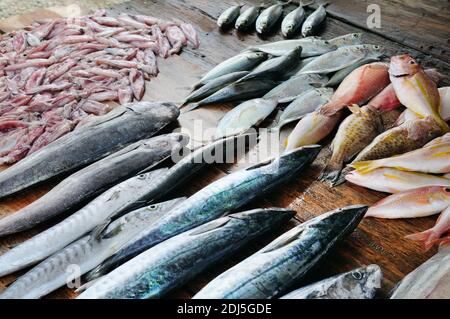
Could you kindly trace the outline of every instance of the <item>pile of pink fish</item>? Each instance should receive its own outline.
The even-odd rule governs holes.
[[[105,102],[115,101],[121,104],[141,99],[144,95],[145,81],[158,75],[156,55],[164,58],[177,53],[188,44],[196,48],[199,44],[198,36],[192,25],[181,22],[164,22],[156,18],[140,15],[121,14],[117,17],[109,17],[103,9],[91,15],[77,18],[59,19],[48,22],[36,23],[22,30],[16,31],[0,36],[0,164],[16,162],[69,132],[83,119],[90,116],[101,115],[110,111],[111,105]]]

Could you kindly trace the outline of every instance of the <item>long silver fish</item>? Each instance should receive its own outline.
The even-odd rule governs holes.
[[[342,47],[334,51],[326,53],[307,64],[300,72],[301,74],[314,73],[325,74],[341,70],[354,64],[364,59],[373,58],[377,59],[384,54],[384,48],[377,45],[364,44],[362,45],[358,45]]]
[[[216,139],[243,133],[250,129],[251,127],[256,126],[260,123],[276,109],[277,102],[273,100],[261,98],[249,100],[240,104],[228,112],[226,114],[219,122],[214,136]]]
[[[331,45],[327,40],[323,40],[319,38],[315,37],[308,37],[308,38],[285,40],[263,44],[250,46],[247,50],[254,51],[258,52],[258,51],[267,53],[274,56],[280,56],[293,49],[299,46],[302,46],[302,50],[301,57],[304,58],[318,56],[337,49],[336,45]]]
[[[273,298],[284,294],[306,275],[313,266],[320,262],[323,257],[341,240],[351,233],[358,225],[367,210],[367,206],[355,205],[336,210],[316,217],[290,230],[273,241],[268,245],[211,281],[192,298],[197,299],[262,299]]]
[[[393,293],[391,299],[450,299],[450,238],[446,245],[441,245],[437,254],[432,257],[409,274],[403,279]]]
[[[335,276],[331,277],[313,284],[301,288],[289,293],[279,299],[370,299],[374,298],[377,291],[381,286],[382,273],[379,266],[375,264],[360,268]]]
[[[247,81],[251,79],[262,78],[279,79],[290,70],[294,67],[298,65],[300,58],[302,48],[299,46],[281,56],[273,58],[269,60],[263,62],[259,65],[247,75],[242,78],[237,82]]]
[[[314,111],[321,106],[329,102],[333,94],[333,89],[327,88],[314,88],[314,89],[307,91],[299,96],[294,100],[285,108],[280,117],[275,127],[271,127],[271,129],[276,129],[278,130],[288,123],[298,120],[307,114]]]
[[[326,86],[338,86],[343,80],[345,78],[354,70],[359,67],[363,65],[371,63],[379,60],[379,58],[375,57],[370,57],[368,58],[364,58],[361,60],[349,66],[338,71],[334,74],[333,75],[326,84]]]
[[[240,13],[240,10],[243,5],[236,5],[227,9],[219,16],[217,20],[217,24],[219,28],[224,29],[230,28],[234,24]]]
[[[283,82],[271,90],[263,96],[263,98],[276,100],[280,103],[285,103],[293,101],[296,98],[303,93],[317,87],[321,87],[327,82],[327,78],[321,76],[317,74],[308,74],[302,75],[294,76]]]
[[[216,66],[204,75],[194,87],[197,88],[205,84],[209,81],[220,76],[228,74],[235,72],[243,71],[247,71],[251,70],[259,64],[268,58],[268,54],[264,52],[252,52],[247,51],[234,56],[222,62]]]
[[[161,197],[183,183],[210,162],[205,160],[215,152],[223,151],[224,147],[234,147],[233,142],[238,138],[229,138],[212,143],[193,152],[182,159],[170,169],[165,168],[132,177],[104,192],[78,211],[59,223],[13,248],[0,256],[0,276],[5,275],[24,268],[46,258],[106,221],[122,213],[144,206],[148,203]]]
[[[134,175],[145,169],[149,169],[183,147],[184,143],[188,141],[189,137],[182,134],[175,133],[155,137],[135,143],[101,160],[90,165],[66,178],[43,196],[17,212],[0,219],[0,236],[4,236],[31,228],[47,220],[72,209],[124,179]]]
[[[182,285],[208,268],[223,260],[244,246],[250,241],[261,236],[287,222],[295,215],[295,211],[278,208],[270,208],[266,209],[257,209],[230,215],[217,219],[171,238],[142,253],[98,280],[94,284],[78,297],[78,299],[137,299],[158,298],[163,296],[173,289]]]
[[[349,46],[362,44],[362,33],[350,33],[352,34],[347,34],[333,38],[334,39],[327,40],[333,45],[337,45],[335,46],[340,47]]]
[[[326,16],[326,12],[325,5],[321,5],[312,13],[308,16],[303,24],[302,29],[302,33],[303,37],[307,37],[316,34],[322,25],[322,24],[325,20]]]
[[[285,3],[278,3],[271,6],[263,10],[258,17],[256,21],[256,29],[257,33],[261,34],[265,34],[271,31],[281,17],[283,13],[283,7],[292,1],[291,0]]]
[[[234,72],[220,76],[209,81],[204,85],[187,96],[181,105],[184,105],[193,102],[198,101],[211,95],[221,89],[232,83],[249,74],[249,71],[237,71],[239,72]]]
[[[174,103],[139,102],[119,107],[107,114],[99,117],[85,125],[55,141],[0,173],[0,198],[10,195],[59,175],[70,172],[94,162],[115,152],[130,144],[142,139],[150,137],[179,116],[179,111]]]
[[[286,15],[283,20],[281,26],[281,32],[284,37],[289,38],[293,36],[300,30],[303,23],[306,17],[306,13],[303,7],[303,3],[300,3],[298,7]]]
[[[235,28],[240,31],[244,31],[248,30],[254,25],[257,18],[262,8],[261,6],[252,6],[248,8],[237,18],[235,25]]]
[[[162,216],[184,200],[186,198],[179,198],[148,206],[129,213],[112,222],[106,227],[102,225],[93,230],[92,233],[78,240],[46,259],[16,280],[5,290],[0,293],[0,299],[35,299],[44,296],[68,283],[76,280],[85,273],[98,265],[113,254],[123,245],[135,235],[153,223]],[[76,267],[76,271],[71,267]]]
[[[246,204],[255,198],[272,190],[284,182],[297,176],[305,166],[314,160],[321,147],[317,145],[311,145],[288,152],[281,156],[245,169],[237,171],[210,184],[190,197],[183,203],[178,206],[152,227],[138,236],[114,256],[106,261],[89,275],[90,280],[105,273],[139,254],[143,251],[169,238],[233,211]]]

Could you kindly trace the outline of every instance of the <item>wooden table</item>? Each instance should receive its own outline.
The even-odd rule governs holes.
[[[329,14],[322,36],[326,39],[352,32],[364,32],[365,43],[381,44],[386,47],[390,55],[407,52],[419,59],[425,67],[434,67],[446,75],[450,72],[450,26],[447,20],[449,13],[448,2],[444,0],[422,1],[403,0],[375,1],[368,2],[355,0],[344,1],[334,0],[327,8]],[[125,12],[147,14],[170,20],[176,18],[190,22],[195,25],[200,35],[201,47],[197,50],[187,49],[179,56],[159,61],[161,73],[147,85],[146,99],[158,100],[181,101],[199,77],[218,63],[244,49],[247,45],[281,39],[279,32],[263,40],[253,34],[247,35],[238,34],[234,31],[219,32],[214,21],[228,5],[224,1],[198,0],[134,0],[110,9],[114,13]],[[361,266],[376,263],[382,268],[384,275],[380,297],[385,297],[398,281],[436,252],[424,252],[419,244],[404,239],[405,235],[427,229],[434,224],[435,217],[416,219],[399,220],[365,219],[354,233],[337,247],[302,283],[307,283]],[[170,295],[175,298],[189,298],[210,280],[255,251],[292,226],[333,209],[354,204],[370,205],[387,195],[346,183],[334,189],[316,179],[330,153],[325,147],[316,161],[300,177],[260,200],[254,202],[246,208],[269,206],[289,207],[297,211],[295,219],[288,226],[253,244],[233,258],[212,269]],[[201,119],[205,131],[214,127],[231,105],[218,105],[197,110],[181,115],[178,122],[182,128],[193,133],[193,119]],[[209,167],[190,181],[183,190],[174,195],[189,195],[222,176],[243,166],[222,164]],[[9,199],[0,202],[0,215],[10,214],[33,201],[50,189],[55,183],[50,183],[26,191]],[[4,252],[11,247],[48,227],[51,223],[24,233],[0,239],[0,251]],[[42,10],[34,14],[13,18],[0,25],[4,29],[18,28],[38,17],[55,15],[56,13]],[[379,3],[381,10],[381,29],[369,30],[366,25],[368,3]],[[51,298],[73,298],[76,294],[65,287],[50,295]],[[0,289],[13,280],[18,274],[0,278]],[[282,139],[294,127],[289,125],[282,133]],[[191,138],[196,141],[203,141],[205,137],[197,134]],[[450,85],[450,80],[446,76],[443,85]],[[240,3],[257,3],[260,1],[248,0]]]

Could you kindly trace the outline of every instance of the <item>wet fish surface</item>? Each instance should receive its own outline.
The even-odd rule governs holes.
[[[333,38],[333,39],[328,40],[329,43],[338,47],[350,46],[362,44],[362,38],[363,34],[361,33],[350,33],[352,34],[347,34]]]
[[[369,266],[356,269],[346,273],[331,277],[326,279],[302,288],[300,288],[280,298],[281,299],[370,299],[374,298],[377,291],[381,286],[382,273],[380,267],[377,265],[369,265]]]
[[[230,174],[210,184],[190,197],[184,203],[173,210],[157,223],[138,236],[127,246],[94,270],[89,278],[93,279],[105,273],[139,254],[143,251],[167,239],[225,214],[231,212],[248,203],[255,198],[266,193],[300,173],[304,167],[314,160],[321,148],[316,145],[297,149],[271,160]]]
[[[256,31],[260,34],[265,34],[271,31],[277,22],[281,17],[283,13],[283,6],[288,3],[279,3],[271,6],[263,10],[258,17],[256,21]]]
[[[308,16],[303,24],[302,29],[302,33],[303,37],[311,36],[312,35],[316,34],[319,29],[322,25],[325,20],[326,16],[326,12],[325,5],[320,5],[315,11]]]
[[[180,286],[199,274],[235,252],[252,240],[285,223],[294,216],[296,212],[285,209],[269,208],[267,209],[258,209],[230,215],[212,221],[164,241],[134,258],[100,279],[77,298],[82,299],[131,299],[158,298],[163,296],[175,288]]]
[[[280,56],[297,47],[300,46],[302,47],[301,57],[304,58],[318,56],[337,49],[336,45],[331,45],[327,40],[323,40],[319,38],[313,37],[307,37],[309,38],[296,39],[284,40],[258,45],[249,46],[248,50],[260,51],[275,56]]]
[[[74,280],[99,264],[108,257],[112,255],[116,250],[141,230],[150,225],[160,218],[172,208],[182,202],[186,198],[178,198],[169,201],[151,205],[129,213],[123,216],[106,226],[102,225],[93,230],[90,234],[78,240],[46,259],[26,273],[18,278],[12,285],[0,293],[0,299],[33,299],[40,298]],[[79,268],[80,272],[71,279],[70,272],[70,267],[76,264]]]
[[[314,265],[318,264],[327,253],[334,247],[336,243],[348,236],[357,226],[367,210],[367,206],[357,205],[350,206],[327,213],[321,215],[293,228],[273,241],[268,245],[220,275],[210,282],[192,298],[197,299],[265,299],[277,297],[284,294],[294,287],[309,271]]]
[[[368,58],[364,58],[361,60],[336,72],[329,80],[326,84],[326,86],[336,86],[340,84],[352,71],[361,66],[370,63],[380,60],[376,57],[370,57]]]
[[[254,25],[257,18],[263,7],[259,6],[252,6],[248,8],[237,18],[235,25],[235,28],[240,31],[246,31],[248,30]]]
[[[233,26],[240,13],[240,12],[242,5],[236,5],[227,9],[223,12],[222,13],[217,20],[217,24],[219,28],[224,29],[231,28],[229,27]]]
[[[300,30],[303,23],[306,17],[306,13],[304,9],[302,4],[300,2],[299,7],[293,10],[285,16],[282,22],[281,29],[282,35],[287,38],[289,38],[293,36]]]
[[[155,137],[137,142],[105,158],[90,165],[66,178],[43,196],[15,213],[0,219],[0,236],[4,236],[31,228],[47,220],[76,207],[80,204],[124,179],[134,175],[145,169],[149,169],[171,155],[182,147],[190,138],[186,135],[174,133]]]
[[[172,103],[141,102],[119,107],[104,116],[99,117],[45,147],[29,156],[25,159],[0,173],[0,198],[16,193],[26,188],[48,180],[61,174],[67,173],[114,153],[124,147],[141,139],[150,137],[179,116],[179,109]]]

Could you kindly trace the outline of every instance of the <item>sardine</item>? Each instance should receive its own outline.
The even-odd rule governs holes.
[[[299,64],[302,48],[299,46],[281,56],[273,58],[269,60],[263,62],[259,65],[247,75],[237,81],[242,82],[247,81],[251,79],[263,78],[276,79],[281,79],[283,75],[293,68]]]
[[[445,245],[441,245],[438,253],[407,275],[400,283],[393,293],[391,299],[450,299],[450,242]]]
[[[370,266],[360,268],[335,276],[326,279],[296,290],[280,298],[281,299],[371,299],[375,297],[377,290],[381,287],[382,273],[380,267],[377,265],[368,265]]]
[[[182,104],[183,105],[193,102],[198,101],[211,95],[221,89],[234,82],[238,80],[249,73],[248,71],[239,71],[228,74],[223,75],[213,79],[207,82],[203,86],[196,90],[186,97]]]
[[[298,120],[307,114],[313,112],[318,108],[325,104],[330,100],[333,93],[333,90],[329,88],[314,88],[300,95],[287,106],[282,113],[276,125],[270,129],[280,130],[285,124]]]
[[[0,299],[34,299],[42,297],[72,281],[98,265],[112,254],[136,234],[150,225],[160,218],[171,209],[183,201],[186,198],[178,198],[169,201],[151,205],[129,213],[123,216],[106,226],[104,225],[99,226],[88,235],[83,237],[49,257],[20,277],[6,289],[0,293]],[[79,272],[73,275],[70,272],[70,267],[75,265],[78,266]]]
[[[304,93],[317,87],[321,87],[326,83],[327,79],[326,77],[323,77],[317,74],[310,74],[304,75],[293,76],[287,80],[283,82],[271,90],[262,97],[264,98],[277,100],[280,103],[287,103],[292,101],[300,95]]]
[[[393,168],[379,168],[367,173],[362,174],[357,171],[353,171],[345,176],[346,180],[354,184],[381,192],[394,193],[427,186],[446,186],[450,187],[450,179],[438,176],[415,172],[404,171]]]
[[[225,75],[236,72],[245,71],[249,71],[268,58],[268,54],[264,52],[255,52],[251,51],[249,52],[244,52],[234,56],[222,62],[216,66],[204,75],[194,87],[197,88],[205,84],[209,81],[223,75]]]
[[[316,34],[319,29],[322,25],[322,24],[325,20],[326,16],[326,8],[325,10],[326,3],[325,5],[321,5],[312,13],[307,17],[302,27],[302,33],[303,37],[311,36],[312,35]]]
[[[450,188],[443,186],[427,186],[393,194],[379,201],[370,207],[367,212],[365,217],[372,217],[393,219],[400,218],[409,218],[424,217],[436,214],[447,208],[450,204]]]
[[[143,251],[169,238],[233,211],[246,204],[255,198],[269,192],[286,181],[298,175],[302,169],[314,160],[320,150],[320,146],[312,145],[291,151],[278,157],[245,169],[234,172],[210,184],[190,197],[182,204],[178,206],[152,227],[143,232],[117,253],[95,269],[89,275],[89,279],[96,278],[139,254]]]
[[[26,188],[48,180],[64,173],[68,173],[96,161],[113,153],[128,145],[144,138],[150,137],[179,116],[179,110],[174,104],[170,103],[140,102],[119,107],[104,116],[100,116],[81,127],[34,153],[0,173],[0,198],[16,193]]]
[[[236,29],[240,31],[246,31],[248,30],[254,25],[257,18],[263,7],[259,6],[252,6],[247,9],[241,14],[240,15],[236,21],[235,26]]]
[[[234,24],[240,13],[241,7],[244,5],[236,5],[229,8],[222,12],[220,16],[218,17],[217,22],[218,27],[222,29],[226,29],[232,27]]]
[[[355,205],[336,210],[316,217],[290,230],[273,241],[268,245],[235,266],[220,275],[211,281],[192,298],[197,299],[265,299],[277,297],[284,294],[297,284],[309,271],[312,267],[319,263],[328,252],[340,241],[349,235],[357,226],[367,210],[367,206]]]
[[[228,257],[252,240],[265,234],[271,230],[285,223],[294,216],[295,212],[287,209],[269,208],[267,209],[257,209],[222,217],[171,238],[144,252],[101,278],[77,298],[80,299],[145,299],[162,297],[175,288],[180,286],[207,269]]]
[[[370,63],[375,62],[379,60],[379,58],[374,57],[370,57],[368,58],[364,58],[361,60],[353,64],[338,71],[334,74],[333,75],[326,84],[326,86],[336,86],[340,84],[352,71],[361,66]]]
[[[26,267],[46,258],[106,221],[128,211],[142,207],[163,196],[178,186],[182,184],[210,162],[206,160],[213,154],[222,151],[224,147],[234,146],[234,141],[238,139],[233,137],[215,142],[198,149],[182,159],[169,169],[165,168],[160,169],[132,177],[104,192],[78,211],[59,223],[13,248],[0,256],[0,277]]]
[[[226,103],[262,97],[266,93],[275,87],[279,83],[267,78],[262,78],[260,79],[254,79],[242,82],[236,82],[225,87],[197,103],[194,103],[187,107],[189,111],[201,106],[212,104]]]
[[[326,74],[344,69],[365,59],[379,59],[384,53],[384,48],[377,45],[364,44],[362,45],[358,45],[342,47],[334,51],[326,53],[315,59],[303,68],[299,73],[303,74],[312,73]]]
[[[421,148],[400,155],[369,161],[361,161],[350,164],[352,167],[356,169],[361,173],[366,173],[380,167],[392,167],[407,171],[417,171],[415,172],[442,174],[450,173],[450,143],[435,145]]]
[[[287,38],[289,38],[293,36],[300,30],[303,23],[306,17],[306,13],[303,7],[302,3],[300,3],[298,7],[289,13],[285,16],[282,22],[281,29],[282,35]]]
[[[361,33],[350,33],[352,34],[347,34],[333,38],[333,39],[328,40],[330,44],[334,45],[340,48],[341,47],[349,46],[358,45],[362,44],[362,38],[363,34]]]
[[[445,133],[449,132],[450,128],[442,118],[439,113],[441,107],[440,96],[435,82],[428,76],[424,72],[420,65],[407,54],[392,57],[389,70],[390,78],[396,94],[402,105],[416,113],[422,117],[431,116],[441,126]]]
[[[249,100],[240,104],[225,114],[225,115],[219,122],[214,136],[216,139],[234,135],[237,135],[245,132],[252,127],[257,125],[273,112],[277,105],[277,102],[269,99],[258,98],[256,99]]]
[[[183,147],[190,138],[185,135],[174,133],[155,137],[137,142],[101,160],[90,165],[66,178],[42,197],[17,212],[0,219],[0,236],[4,236],[31,228],[47,220],[72,209],[124,179],[134,175],[145,169],[149,169]]]
[[[315,37],[308,37],[308,38],[285,40],[258,45],[254,45],[248,48],[248,50],[259,51],[267,53],[274,56],[280,56],[297,47],[300,46],[302,47],[302,51],[301,56],[303,58],[318,56],[337,49],[336,45],[331,45],[327,40],[323,40],[319,38]]]
[[[290,0],[285,3],[278,3],[271,6],[263,10],[258,17],[256,21],[256,29],[257,33],[261,34],[265,34],[271,31],[272,29],[281,17],[283,13],[283,7],[292,1]]]
[[[374,139],[379,133],[383,131],[383,124],[378,110],[369,105],[360,108],[356,105],[349,107],[353,115],[348,116],[341,124],[331,145],[332,154],[318,180],[329,181],[332,185],[338,180],[344,164],[350,161]]]

